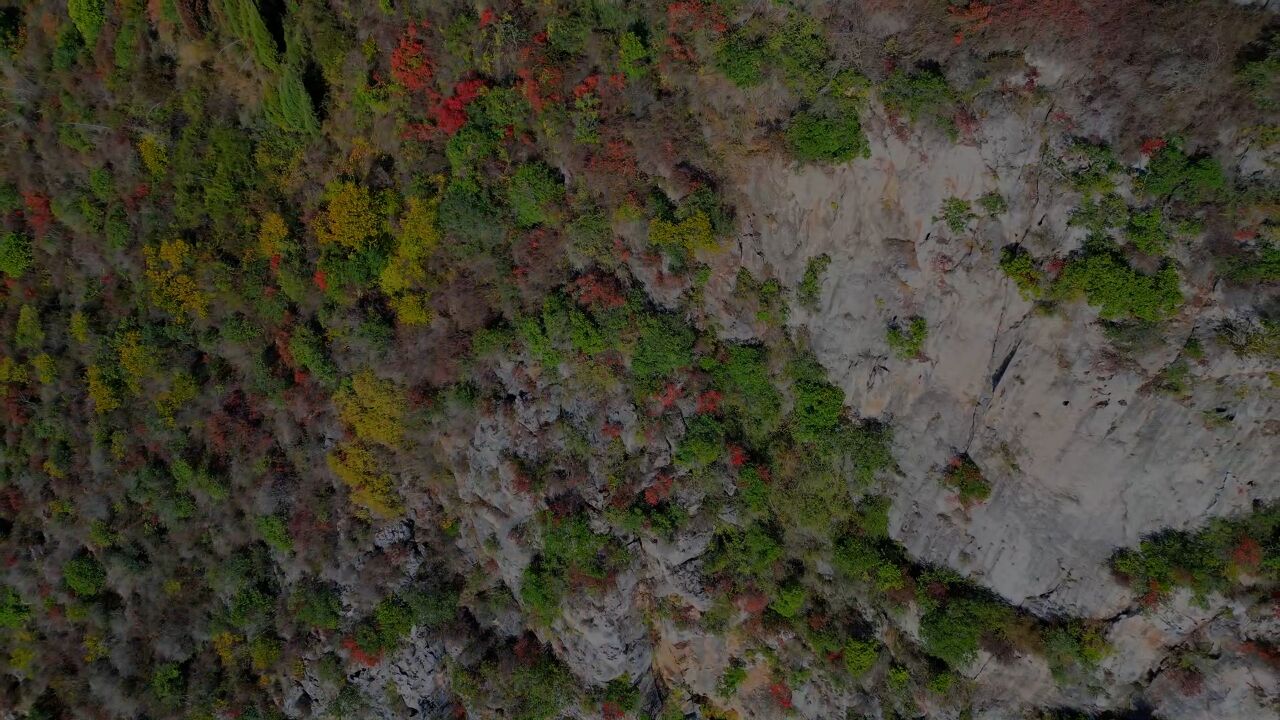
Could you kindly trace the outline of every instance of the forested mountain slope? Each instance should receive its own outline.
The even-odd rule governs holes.
[[[0,323],[0,718],[903,718],[1252,720],[1276,715],[1280,692],[1280,24],[1274,2],[1207,0],[792,0],[498,0],[487,2],[288,0],[12,0],[1,8]]]

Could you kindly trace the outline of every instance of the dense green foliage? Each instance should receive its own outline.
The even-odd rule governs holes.
[[[870,157],[870,147],[855,113],[838,117],[826,117],[804,112],[793,119],[786,133],[787,142],[793,154],[801,161],[836,163],[846,162],[859,157]]]
[[[1201,599],[1210,592],[1227,593],[1236,587],[1244,575],[1259,575],[1274,581],[1280,578],[1280,508],[1272,504],[1242,517],[1213,519],[1199,531],[1164,531],[1145,538],[1137,548],[1119,551],[1112,559],[1112,568],[1151,603],[1179,587],[1186,587]]]
[[[1135,270],[1116,252],[1106,249],[1087,250],[1070,260],[1052,286],[1051,291],[1055,297],[1066,299],[1082,295],[1090,305],[1098,306],[1100,317],[1107,319],[1132,318],[1147,322],[1159,322],[1176,313],[1183,303],[1178,272],[1172,265],[1166,265],[1154,274],[1148,275]]]

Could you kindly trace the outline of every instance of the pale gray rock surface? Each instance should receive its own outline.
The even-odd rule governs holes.
[[[1000,247],[1020,241],[1039,254],[1066,253],[1078,245],[1078,231],[1067,232],[1066,218],[1076,196],[1054,190],[1040,162],[1043,146],[1036,118],[988,119],[975,147],[915,136],[905,143],[887,132],[872,135],[872,159],[834,168],[800,167],[776,157],[755,157],[739,168],[742,262],[754,271],[774,273],[791,287],[798,283],[810,258],[825,253],[831,257],[818,309],[791,317],[860,417],[891,420],[902,475],[889,484],[894,498],[892,532],[916,556],[955,567],[1016,603],[1038,610],[1106,618],[1127,606],[1130,594],[1110,577],[1106,562],[1114,550],[1161,528],[1189,528],[1280,495],[1275,477],[1277,398],[1260,366],[1224,353],[1211,354],[1203,365],[1193,363],[1194,393],[1182,400],[1150,391],[1149,381],[1176,356],[1179,343],[1123,360],[1094,322],[1097,313],[1079,302],[1052,316],[1037,314],[998,267]],[[974,200],[996,189],[1010,202],[1008,214],[976,223],[976,232],[954,237],[943,223],[931,221],[949,196]],[[938,480],[945,464],[958,453],[968,453],[981,467],[995,490],[987,503],[965,510]],[[1230,311],[1230,298],[1187,285],[1188,307],[1169,324],[1173,335],[1209,334]],[[894,358],[884,340],[887,324],[916,315],[926,318],[930,332],[921,359]],[[1232,422],[1216,427],[1204,413],[1222,407]]]

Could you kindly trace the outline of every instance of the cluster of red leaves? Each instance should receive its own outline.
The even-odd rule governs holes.
[[[483,28],[488,26],[496,20],[496,12],[491,8],[486,8],[481,11],[479,18],[479,27]]]
[[[693,48],[680,36],[698,31],[709,30],[718,34],[726,31],[728,27],[723,11],[716,5],[703,0],[678,0],[667,5],[667,23],[668,27],[667,54],[669,59],[676,62],[692,63],[697,60]]]
[[[747,462],[747,452],[742,446],[735,444],[730,444],[728,447],[729,462],[731,467],[736,468],[742,467]]]
[[[1152,579],[1148,584],[1148,589],[1139,600],[1140,604],[1149,609],[1154,609],[1159,605],[1162,594],[1159,584]]]
[[[573,90],[573,94],[574,98],[581,98],[589,94],[595,93],[600,83],[600,74],[592,74],[583,79]]]
[[[425,35],[430,26],[427,21],[411,23],[406,26],[391,57],[392,75],[396,82],[408,90],[414,92],[423,92],[430,91],[435,69],[435,65],[428,52]]]
[[[621,307],[626,303],[615,276],[598,273],[591,273],[580,277],[573,281],[569,291],[579,305],[602,309],[611,309]]]
[[[721,392],[712,390],[702,392],[697,399],[697,412],[702,413],[713,413],[717,411],[719,404],[723,397]]]
[[[1154,137],[1143,141],[1140,150],[1143,155],[1149,157],[1166,147],[1168,143],[1164,138]]]
[[[668,30],[671,34],[710,29],[717,33],[723,33],[729,28],[723,11],[717,4],[701,0],[678,0],[667,5],[667,18]]]
[[[1060,34],[1080,34],[1098,25],[1098,13],[1088,11],[1079,0],[1001,0],[997,2],[984,2],[977,0],[966,5],[948,5],[948,14],[960,26],[954,40],[958,45],[967,36],[989,28],[1004,31],[1010,31],[1019,29],[1050,30]]]
[[[789,709],[793,707],[792,694],[791,690],[787,684],[783,681],[779,681],[770,685],[769,690],[771,696],[780,707],[785,709]]]
[[[611,701],[606,701],[602,703],[601,713],[606,720],[619,720],[625,716],[625,714],[621,707],[616,703]]]
[[[541,649],[537,641],[531,634],[525,633],[519,639],[513,647],[513,652],[517,660],[528,663],[532,663],[541,653]]]
[[[602,151],[593,152],[588,159],[587,167],[590,171],[609,177],[627,178],[635,176],[637,169],[637,162],[634,150],[629,142],[620,139],[606,142]]]
[[[737,605],[745,612],[751,615],[757,615],[763,612],[769,603],[768,597],[759,592],[750,592],[739,596],[736,600]]]
[[[23,493],[17,488],[11,487],[0,493],[0,507],[14,513],[18,512],[25,506],[25,499]]]
[[[546,41],[546,33],[539,33],[533,37],[533,44],[522,47],[519,51],[520,64],[516,71],[518,87],[535,112],[541,112],[548,103],[558,103],[562,100],[559,90],[563,81],[563,72],[547,61],[544,49]]]
[[[25,218],[37,237],[44,237],[53,223],[53,216],[50,206],[49,198],[44,194],[36,192],[23,192],[23,199],[26,210]]]
[[[1273,667],[1280,668],[1280,650],[1269,644],[1257,641],[1247,641],[1241,644],[1240,648],[1243,653],[1254,655]],[[1277,616],[1280,616],[1280,603],[1277,606]]]
[[[354,637],[346,637],[342,643],[343,647],[347,649],[351,659],[367,667],[375,667],[381,662],[381,653],[375,654],[369,654],[362,649],[356,641]]]
[[[1244,536],[1232,551],[1232,561],[1240,569],[1253,573],[1262,564],[1262,549],[1258,541],[1251,537]]]
[[[621,424],[607,421],[602,424],[601,435],[612,440],[620,437],[622,433],[623,428]]]
[[[682,395],[682,391],[680,387],[674,383],[668,383],[662,391],[653,398],[658,402],[661,411],[669,410]]]
[[[516,70],[520,90],[535,112],[541,112],[548,103],[557,103],[561,100],[557,90],[562,79],[562,73],[555,68],[543,67],[521,67]]]
[[[655,506],[671,495],[674,484],[674,477],[664,473],[658,475],[654,482],[644,491],[644,499],[647,504],[651,506]]]
[[[131,211],[137,211],[141,204],[142,200],[149,196],[151,189],[147,183],[139,183],[129,195],[124,198],[125,207]]]
[[[312,277],[313,283],[319,290],[324,291],[328,289],[327,278],[326,274],[323,270],[317,269]]]
[[[952,118],[954,124],[961,138],[967,142],[973,142],[975,138],[979,125],[978,118],[970,111],[964,108],[960,108],[955,111]]]
[[[273,441],[266,433],[260,432],[263,421],[263,414],[254,407],[249,396],[242,391],[236,390],[229,394],[218,411],[211,414],[205,424],[205,433],[210,448],[219,455],[232,454],[243,456],[256,456],[265,451]]]
[[[430,114],[437,130],[449,136],[455,134],[467,121],[466,107],[477,99],[485,87],[485,81],[478,79],[474,79],[460,82],[456,85],[451,96],[432,103]]]

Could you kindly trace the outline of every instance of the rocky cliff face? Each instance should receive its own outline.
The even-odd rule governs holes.
[[[1122,358],[1098,326],[1096,311],[1080,305],[1048,317],[1036,311],[998,267],[999,249],[1013,242],[1062,256],[1079,246],[1083,233],[1066,225],[1077,195],[1055,186],[1041,159],[1048,151],[1035,118],[991,118],[972,146],[918,138],[903,143],[886,131],[873,146],[871,162],[833,170],[796,168],[778,160],[756,159],[737,171],[745,198],[741,258],[748,267],[775,272],[789,284],[799,284],[808,260],[824,253],[832,259],[819,307],[792,317],[861,417],[891,419],[902,476],[894,487],[894,534],[915,554],[973,575],[1012,601],[1041,610],[1102,617],[1116,613],[1128,603],[1128,593],[1111,579],[1105,563],[1113,551],[1163,527],[1188,528],[1280,496],[1274,473],[1278,407],[1267,364],[1220,351],[1193,364],[1191,395],[1176,399],[1152,390],[1154,375],[1178,357],[1181,341]],[[1251,306],[1192,273],[1185,291],[1193,299],[1168,329],[1176,339],[1208,338],[1223,321],[1251,312]],[[938,479],[946,462],[958,453],[971,455],[993,481],[992,501],[966,511]],[[1009,200],[1008,215],[979,221],[973,235],[951,233],[934,217],[948,196],[974,198],[994,190]],[[886,323],[918,314],[930,324],[922,358],[894,358],[884,341]],[[1206,413],[1223,413],[1233,420],[1219,426],[1206,421]]]

